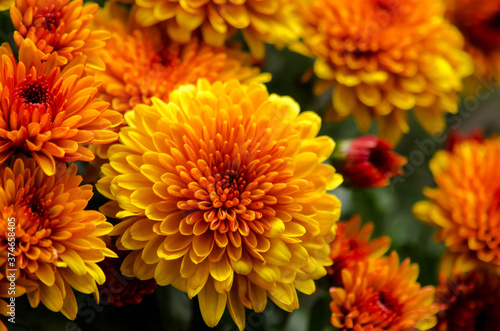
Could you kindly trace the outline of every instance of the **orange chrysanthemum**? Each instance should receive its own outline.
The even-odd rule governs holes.
[[[46,174],[51,175],[55,173],[56,161],[69,162],[78,160],[89,161],[95,157],[85,144],[107,144],[117,139],[117,134],[108,130],[122,122],[122,115],[115,111],[108,110],[108,103],[96,98],[98,86],[93,77],[85,77],[84,72],[84,63],[81,58],[73,60],[62,71],[57,65],[57,54],[53,53],[46,62],[41,60],[40,54],[31,40],[27,39],[21,45],[19,52],[19,64],[15,59],[10,48],[5,45],[0,49],[0,164],[4,163],[15,151],[22,151],[34,157]]]
[[[444,242],[451,252],[475,256],[477,260],[500,266],[500,174],[498,170],[500,166],[500,138],[494,138],[479,142],[475,140],[468,140],[455,144],[451,151],[438,151],[430,162],[430,167],[438,187],[433,189],[429,188],[424,188],[424,195],[430,200],[418,202],[412,210],[417,218],[440,229],[435,238],[439,242]]]
[[[115,18],[104,14],[98,19],[107,21],[110,29],[113,33],[105,48],[98,53],[107,66],[106,71],[96,73],[96,79],[103,82],[104,93],[102,97],[111,102],[113,109],[122,112],[128,111],[140,103],[151,105],[151,97],[157,97],[168,103],[168,96],[173,90],[181,85],[194,84],[200,78],[206,78],[212,83],[218,80],[223,81],[234,79],[247,83],[252,81],[267,82],[271,78],[269,74],[259,74],[259,68],[251,66],[251,60],[250,56],[242,52],[221,47],[217,48],[206,45],[194,39],[184,46],[170,41],[168,37],[163,36],[158,28],[152,27],[144,31],[135,28],[129,35],[125,25],[122,20],[115,19],[111,25],[109,21]]]
[[[77,168],[74,164],[67,168],[64,162],[57,165],[56,173],[52,176],[47,176],[33,159],[24,160],[19,158],[14,158],[12,168],[4,166],[0,169],[0,251],[5,252],[9,246],[8,233],[8,219],[15,218],[15,249],[8,251],[15,255],[18,282],[20,278],[35,282],[39,285],[26,293],[32,307],[38,306],[40,301],[50,310],[60,311],[69,318],[74,319],[77,313],[77,304],[72,288],[84,293],[92,293],[98,295],[96,282],[100,284],[104,283],[104,273],[96,264],[107,256],[116,256],[99,237],[111,231],[112,225],[106,222],[105,216],[96,211],[84,210],[92,194],[92,185],[78,186],[83,179],[76,175]]]
[[[11,18],[15,29],[14,40],[19,48],[24,39],[30,39],[44,54],[43,60],[47,60],[54,51],[58,53],[57,59],[58,65],[65,65],[74,58],[83,55],[87,56],[87,67],[94,69],[103,70],[105,66],[101,59],[95,55],[95,51],[105,46],[105,40],[109,37],[109,33],[101,30],[89,29],[94,14],[99,8],[98,4],[87,4],[83,6],[83,0],[42,0],[16,0],[15,6],[11,7]]]
[[[394,252],[387,258],[381,258],[374,260],[367,260],[356,265],[352,270],[347,268],[341,271],[344,288],[332,287],[330,293],[333,300],[330,305],[332,312],[331,322],[336,327],[344,331],[356,330],[387,331],[399,331],[414,327],[420,330],[427,330],[435,325],[436,319],[434,315],[438,310],[437,305],[433,304],[435,289],[431,286],[421,288],[420,284],[416,282],[418,275],[418,265],[411,264],[407,258],[400,266],[398,255]]]
[[[410,0],[406,1],[386,0],[315,0],[304,6],[303,15],[307,23],[303,37],[307,49],[302,50],[317,58],[313,69],[321,81],[317,88],[317,92],[325,91],[334,85],[333,108],[327,115],[327,120],[340,120],[352,115],[361,131],[368,131],[373,120],[378,121],[379,134],[394,143],[400,139],[402,134],[408,132],[407,111],[412,109],[416,118],[427,131],[434,134],[444,128],[443,112],[456,112],[458,99],[455,93],[462,88],[462,78],[472,73],[472,61],[463,50],[463,38],[457,30],[443,19],[443,5],[437,0]]]
[[[446,17],[459,28],[465,38],[466,44],[465,49],[473,58],[476,70],[476,74],[484,77],[488,80],[500,81],[500,2],[496,0],[490,1],[458,0],[446,0]]]
[[[335,196],[325,193],[340,184],[342,179],[330,165],[322,164],[333,151],[334,143],[330,137],[316,137],[320,127],[320,118],[312,112],[299,113],[299,107],[292,99],[269,94],[264,86],[256,83],[246,86],[235,80],[211,84],[203,78],[195,85],[182,86],[171,94],[169,105],[153,97],[153,106],[139,105],[125,116],[129,125],[120,132],[121,143],[111,146],[109,152],[110,164],[103,167],[104,178],[99,181],[98,188],[104,195],[113,200],[102,209],[107,214],[122,219],[111,235],[120,235],[117,244],[118,248],[132,250],[122,265],[124,275],[147,279],[154,277],[160,286],[171,284],[193,297],[198,295],[203,318],[210,327],[217,324],[227,305],[231,315],[241,330],[245,324],[245,307],[260,312],[266,307],[267,296],[283,309],[290,311],[298,307],[297,290],[309,294],[315,290],[314,280],[326,275],[326,266],[331,264],[329,244],[333,239],[336,221],[339,217],[340,203]]]
[[[373,223],[367,223],[360,228],[361,222],[361,218],[357,215],[352,217],[347,221],[337,223],[337,230],[335,239],[331,244],[331,251],[330,256],[333,261],[333,265],[327,268],[328,274],[333,286],[342,286],[341,271],[345,268],[352,270],[356,265],[368,259],[375,259],[380,257],[388,251],[390,244],[390,238],[386,236],[380,237],[374,240],[370,241],[370,237],[374,227]]]
[[[301,32],[301,25],[299,24],[294,1],[290,0],[269,0],[264,2],[260,0],[227,1],[207,0],[200,1],[192,0],[183,1],[173,0],[136,0],[136,21],[143,26],[150,26],[159,22],[165,22],[167,33],[172,40],[182,43],[188,42],[192,39],[193,35],[202,37],[205,42],[213,46],[222,46],[226,40],[238,30],[242,30],[243,35],[249,46],[253,55],[260,59],[264,57],[265,50],[263,42],[274,44],[281,46],[298,40]]]

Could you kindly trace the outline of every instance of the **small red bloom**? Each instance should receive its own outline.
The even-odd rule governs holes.
[[[372,135],[368,135],[347,141],[340,144],[338,150],[333,156],[340,160],[340,165],[338,165],[338,171],[344,176],[345,184],[359,188],[369,188],[382,187],[388,185],[389,178],[402,174],[402,167],[406,162],[406,158],[394,152],[392,144],[381,138]]]

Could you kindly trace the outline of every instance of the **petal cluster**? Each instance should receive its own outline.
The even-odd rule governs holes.
[[[436,240],[444,243],[451,252],[459,254],[472,255],[476,260],[495,265],[500,265],[500,174],[498,170],[500,165],[500,138],[491,138],[481,142],[474,139],[466,140],[454,145],[451,151],[438,151],[430,162],[430,166],[437,188],[424,188],[424,194],[428,200],[419,202],[414,206],[413,211],[417,218],[438,228]]]
[[[82,178],[76,175],[77,169],[76,165],[66,166],[65,162],[58,164],[55,175],[47,176],[33,159],[14,158],[11,168],[4,166],[0,169],[0,242],[1,262],[6,256],[8,245],[7,237],[8,227],[8,219],[15,219],[15,248],[12,252],[15,256],[17,284],[19,289],[25,291],[32,307],[37,307],[41,301],[51,311],[60,311],[69,318],[74,319],[78,310],[73,288],[80,292],[97,294],[97,283],[104,283],[104,273],[96,264],[107,256],[116,256],[99,237],[111,231],[112,225],[107,223],[104,215],[96,211],[84,209],[92,195],[91,185],[79,186]]]
[[[380,135],[395,143],[409,130],[407,118],[408,110],[412,110],[416,118],[429,133],[436,133],[444,128],[443,112],[456,112],[458,99],[455,93],[462,89],[462,79],[472,73],[472,63],[470,57],[463,50],[463,38],[456,28],[444,21],[442,2],[430,0],[421,1],[369,0],[315,0],[305,4],[301,12],[307,23],[303,36],[308,54],[316,58],[313,70],[321,80],[317,88],[318,93],[334,86],[333,107],[327,115],[327,120],[341,120],[352,115],[361,131],[369,130],[373,119],[377,121]]]
[[[96,3],[83,5],[83,0],[49,0],[45,1],[31,0],[16,0],[15,5],[11,7],[10,14],[15,29],[14,40],[19,48],[24,39],[30,39],[44,55],[42,60],[47,60],[53,52],[57,52],[57,63],[62,66],[68,64],[72,59],[84,55],[88,58],[87,66],[94,69],[104,70],[104,64],[100,58],[95,55],[95,51],[105,46],[105,40],[109,38],[109,32],[89,28],[95,13],[99,7]]]
[[[242,51],[230,49],[223,46],[219,47],[212,47],[194,38],[186,44],[180,44],[163,35],[160,29],[153,27],[146,29],[134,29],[129,33],[128,28],[124,21],[111,16],[115,13],[106,14],[104,10],[98,17],[107,27],[112,32],[112,36],[104,48],[97,53],[106,65],[106,70],[95,74],[97,80],[102,81],[104,92],[101,96],[110,102],[114,110],[124,112],[133,108],[140,103],[151,105],[151,97],[157,97],[168,102],[168,95],[177,87],[187,84],[195,84],[199,78],[205,78],[213,83],[217,80],[226,81],[230,79],[236,79],[247,84],[252,81],[265,82],[270,80],[270,74],[260,74],[259,68],[252,66],[251,57]]]
[[[369,241],[374,227],[373,223],[367,223],[361,227],[361,218],[357,215],[352,217],[347,221],[338,222],[335,240],[331,244],[331,251],[330,256],[333,262],[333,266],[327,267],[329,277],[333,286],[342,286],[342,270],[345,268],[352,270],[358,264],[369,259],[376,259],[382,256],[388,251],[390,244],[390,238],[385,236]]]
[[[343,331],[358,330],[387,331],[399,331],[415,327],[420,330],[427,330],[434,326],[436,322],[435,315],[438,306],[433,304],[435,289],[431,286],[422,288],[416,281],[418,274],[418,266],[410,263],[407,258],[400,266],[398,256],[394,251],[389,257],[363,261],[351,269],[343,269],[342,274],[343,288],[337,287],[331,287],[330,292],[332,299],[330,306],[332,313],[331,321],[333,325]]]
[[[263,58],[265,52],[263,42],[282,45],[298,40],[301,30],[301,26],[298,21],[298,16],[295,10],[295,2],[290,0],[231,0],[227,1],[211,0],[198,1],[194,0],[181,1],[175,0],[136,0],[136,21],[143,26],[150,26],[159,22],[164,22],[168,34],[171,39],[181,43],[186,43],[194,36],[201,36],[206,43],[215,46],[222,46],[226,40],[238,30],[242,30],[243,35],[249,45],[253,55],[259,58]]]
[[[57,53],[52,53],[46,61],[42,61],[43,56],[30,39],[25,39],[19,48],[19,64],[8,46],[0,47],[0,165],[18,150],[32,156],[47,175],[54,175],[56,168],[56,162],[91,161],[95,156],[85,145],[90,144],[102,144],[109,143],[117,139],[117,134],[108,130],[122,123],[122,114],[108,109],[108,103],[96,97],[98,90],[98,85],[93,78],[85,75],[85,62],[81,57],[74,60],[62,69],[57,66]]]
[[[121,220],[111,235],[120,235],[117,241],[117,248],[132,250],[123,263],[122,270],[126,276],[135,276],[141,279],[155,278],[159,285],[172,285],[187,293],[190,298],[197,296],[204,321],[211,327],[217,324],[227,306],[231,315],[240,329],[245,327],[245,308],[263,312],[268,297],[284,310],[291,311],[298,307],[297,290],[311,294],[315,289],[314,280],[326,275],[326,266],[331,264],[329,244],[333,239],[341,205],[336,197],[325,192],[341,184],[342,179],[331,166],[323,163],[333,151],[334,141],[327,137],[316,137],[320,127],[320,118],[312,112],[299,113],[299,107],[292,99],[269,94],[261,84],[242,85],[236,80],[211,84],[202,78],[196,85],[182,86],[171,94],[169,104],[153,97],[152,106],[140,105],[125,115],[128,125],[120,133],[120,143],[111,146],[108,152],[110,163],[102,168],[104,176],[97,185],[101,193],[113,200],[100,210]]]

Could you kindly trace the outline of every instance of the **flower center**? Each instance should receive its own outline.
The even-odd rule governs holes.
[[[11,119],[7,122],[11,124],[11,130],[16,130],[22,127],[26,127],[33,122],[42,124],[41,131],[49,130],[55,115],[54,112],[54,108],[52,104],[53,98],[49,88],[49,83],[45,75],[36,79],[32,79],[32,75],[28,75],[23,81],[19,82],[13,93],[14,102],[11,108]]]
[[[376,319],[375,323],[380,324],[389,325],[395,318],[401,314],[401,306],[396,299],[395,299],[386,291],[379,291],[372,296],[369,301],[368,305],[368,309],[371,313],[370,315]]]
[[[61,15],[60,11],[56,10],[54,5],[51,5],[51,6],[41,9],[37,14],[34,21],[40,20],[40,25],[44,28],[51,31],[55,31],[59,25],[60,21],[60,17]]]

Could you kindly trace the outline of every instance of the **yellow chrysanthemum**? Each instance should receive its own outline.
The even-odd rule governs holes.
[[[361,131],[368,131],[373,120],[377,121],[380,135],[394,143],[400,139],[402,134],[408,132],[407,111],[413,109],[413,114],[427,131],[434,134],[445,127],[443,112],[457,112],[457,93],[462,87],[462,79],[472,73],[472,63],[470,57],[462,50],[463,38],[458,30],[444,20],[442,3],[432,0],[410,0],[406,1],[386,0],[314,0],[303,7],[303,16],[307,22],[303,37],[307,49],[302,50],[317,58],[313,69],[321,80],[316,92],[326,91],[334,84],[333,107],[327,115],[327,120],[341,120],[352,115]]]
[[[436,324],[435,314],[439,308],[433,303],[435,290],[432,286],[422,288],[416,281],[419,271],[418,265],[411,264],[407,258],[400,266],[398,255],[394,252],[387,258],[381,258],[374,260],[366,260],[358,264],[352,269],[347,268],[342,270],[343,287],[331,287],[330,292],[332,299],[330,306],[332,313],[331,321],[334,326],[344,331],[359,331],[363,330],[380,331],[402,331],[415,327],[420,330],[428,330]]]
[[[455,25],[460,29],[465,38],[466,44],[465,49],[472,57],[474,61],[476,72],[476,76],[483,76],[488,81],[500,81],[500,1],[490,1],[458,0],[446,0],[446,17]]]
[[[123,121],[121,113],[107,109],[110,104],[97,98],[98,86],[93,77],[85,76],[84,69],[85,63],[82,57],[73,60],[61,70],[57,65],[57,53],[52,53],[46,61],[41,60],[42,55],[29,38],[20,45],[18,64],[8,44],[0,47],[0,164],[2,164],[18,150],[33,156],[47,175],[55,174],[56,162],[90,161],[95,157],[85,145],[90,144],[107,144],[117,139],[118,135],[108,129],[119,125]]]
[[[104,283],[104,273],[96,264],[107,256],[116,256],[99,237],[111,231],[112,225],[106,222],[105,216],[94,210],[84,210],[93,193],[91,185],[78,186],[83,179],[76,175],[77,168],[74,164],[67,168],[65,163],[59,163],[54,176],[47,176],[33,159],[23,160],[15,157],[11,168],[4,166],[0,169],[0,251],[6,252],[9,245],[8,235],[9,229],[9,219],[15,219],[15,249],[8,251],[15,255],[17,274],[16,285],[22,279],[38,283],[26,293],[32,307],[38,307],[40,300],[49,310],[60,311],[69,318],[74,319],[77,313],[77,304],[72,288],[84,293],[98,294],[96,282],[100,284]]]
[[[46,0],[42,1],[36,0],[16,0],[15,4],[10,11],[12,21],[15,29],[14,40],[19,48],[24,39],[31,39],[36,46],[44,53],[44,61],[54,52],[58,53],[58,65],[65,65],[74,58],[83,55],[87,56],[87,66],[93,69],[103,70],[105,66],[101,59],[95,55],[95,51],[105,46],[105,40],[109,38],[109,33],[102,30],[89,29],[94,14],[99,8],[98,4],[87,4],[83,7],[83,0]]]
[[[136,0],[136,21],[143,26],[150,26],[159,22],[165,22],[167,33],[172,40],[182,43],[190,41],[193,36],[200,36],[207,43],[213,46],[222,46],[226,40],[238,30],[242,30],[243,35],[248,44],[254,56],[260,59],[264,57],[265,50],[263,42],[274,44],[281,46],[298,40],[301,32],[301,27],[299,23],[294,1],[290,0],[233,0],[229,1],[207,0],[200,1],[194,0],[181,1],[175,0]]]
[[[118,248],[132,250],[122,265],[124,275],[147,279],[154,277],[160,286],[171,284],[193,297],[197,295],[204,320],[210,327],[217,324],[227,305],[231,315],[241,330],[245,324],[245,307],[260,312],[266,307],[267,296],[283,309],[291,311],[298,307],[297,290],[309,294],[315,290],[314,280],[326,275],[326,266],[331,264],[329,244],[333,239],[341,205],[336,197],[325,192],[341,184],[342,179],[331,166],[323,163],[333,151],[334,143],[330,137],[316,137],[322,121],[312,112],[299,113],[299,107],[292,99],[269,94],[264,86],[256,83],[245,86],[234,80],[211,84],[203,78],[195,85],[182,86],[171,94],[169,105],[154,97],[152,106],[139,105],[125,116],[129,125],[120,132],[121,143],[111,146],[109,152],[110,164],[103,167],[104,178],[99,181],[97,189],[113,201],[103,207],[103,213],[122,219],[111,235],[120,235],[117,244]]]
[[[15,0],[0,0],[0,11],[4,11],[10,8],[10,6],[14,5]]]
[[[417,218],[440,229],[435,238],[439,242],[443,242],[451,252],[468,256],[472,255],[475,259],[500,267],[500,174],[498,170],[500,166],[500,138],[493,138],[480,142],[473,140],[467,140],[454,144],[451,151],[438,151],[430,162],[430,167],[438,188],[424,188],[424,194],[429,200],[418,202],[412,210]]]

